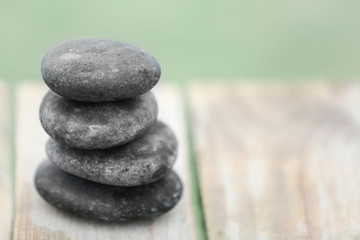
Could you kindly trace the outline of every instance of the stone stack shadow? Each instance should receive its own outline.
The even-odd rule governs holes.
[[[176,159],[178,145],[175,135],[167,125],[157,119],[158,107],[156,99],[150,91],[160,79],[160,67],[156,59],[144,50],[129,44],[105,39],[78,39],[63,43],[50,50],[44,57],[41,68],[43,79],[51,90],[45,96],[40,107],[40,120],[44,129],[50,137],[46,145],[46,154],[48,159],[41,163],[35,175],[35,186],[41,197],[53,206],[83,217],[109,221],[131,221],[158,216],[167,212],[177,204],[182,194],[182,184],[178,176],[172,169]]]

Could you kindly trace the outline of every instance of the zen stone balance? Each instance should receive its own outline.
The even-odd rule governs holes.
[[[155,97],[150,91],[159,81],[161,73],[160,67],[155,58],[142,49],[126,43],[102,39],[79,39],[66,42],[50,50],[43,59],[41,69],[43,79],[50,89],[43,99],[40,108],[40,123],[50,137],[46,145],[47,160],[40,164],[35,175],[35,187],[42,198],[53,206],[86,218],[109,221],[133,221],[162,215],[172,209],[180,200],[182,193],[182,183],[172,168],[177,158],[178,146],[174,132],[164,123],[157,120],[158,108]]]

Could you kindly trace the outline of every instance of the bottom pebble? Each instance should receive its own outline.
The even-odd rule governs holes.
[[[172,170],[164,179],[148,184],[135,187],[122,187],[106,185],[93,182],[68,174],[52,164],[50,161],[46,160],[38,167],[35,178],[35,185],[38,192],[44,200],[56,207],[87,218],[109,221],[131,221],[155,217],[164,214],[173,208],[180,200],[182,193],[182,184],[176,173]]]

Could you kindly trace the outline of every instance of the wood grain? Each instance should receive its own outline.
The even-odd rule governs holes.
[[[209,240],[228,239],[277,239],[319,239],[350,240],[360,239],[360,85],[355,83],[343,84],[319,84],[263,85],[259,86],[248,84],[224,86],[216,85],[195,85],[190,89],[190,102],[193,123],[192,127],[207,231]]]
[[[8,90],[3,83],[0,83],[0,239],[10,239],[11,231],[12,209],[12,192],[11,177],[12,179],[11,170],[11,163],[9,151],[10,146],[9,127],[9,121],[10,117],[9,108],[9,97]]]
[[[175,87],[169,86],[157,87],[156,93],[158,100],[160,113],[159,118],[170,125],[177,135],[180,146],[179,157],[174,167],[184,182],[185,191],[182,199],[178,205],[169,213],[153,220],[126,224],[110,224],[90,221],[64,213],[54,208],[41,199],[34,188],[33,183],[34,172],[37,165],[45,158],[44,147],[47,136],[40,125],[38,117],[38,110],[42,97],[46,93],[46,88],[42,86],[26,84],[19,87],[17,91],[17,136],[16,145],[17,149],[16,166],[16,209],[14,227],[14,239],[84,239],[88,240],[95,239],[133,239],[137,240],[144,239],[195,239],[195,230],[190,193],[188,157],[181,98],[180,93]]]

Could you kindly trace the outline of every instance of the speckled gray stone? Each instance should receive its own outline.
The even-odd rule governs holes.
[[[149,91],[157,84],[161,74],[160,66],[154,57],[142,49],[126,43],[111,40],[101,39],[78,39],[69,41],[55,47],[46,54],[42,62],[41,69],[42,75],[45,82],[51,90],[69,99],[88,102],[92,102],[111,101],[134,97]]]
[[[110,221],[130,221],[153,217],[161,215],[167,212],[175,206],[181,198],[182,192],[182,185],[180,180],[176,174],[172,171],[163,179],[153,183],[136,187],[119,187],[101,184],[82,179],[65,172],[53,165],[50,161],[46,160],[38,167],[35,177],[35,186],[42,198],[52,205],[56,207],[87,218]]]
[[[72,147],[82,149],[104,149],[114,147],[128,142],[141,135],[146,130],[155,123],[158,111],[157,104],[153,94],[149,92],[134,98],[111,102],[91,103],[81,102],[69,100],[62,97],[49,91],[43,99],[40,109],[40,120],[43,127],[50,136]]]
[[[82,150],[71,148],[52,139],[49,139],[46,145],[46,151],[48,159],[65,171],[82,178],[101,183],[120,186],[133,186],[145,184],[152,182],[164,177],[170,170],[175,162],[177,155],[177,141],[171,129],[164,124],[158,121],[155,125],[142,136],[134,140],[129,143],[115,148],[100,150]]]

